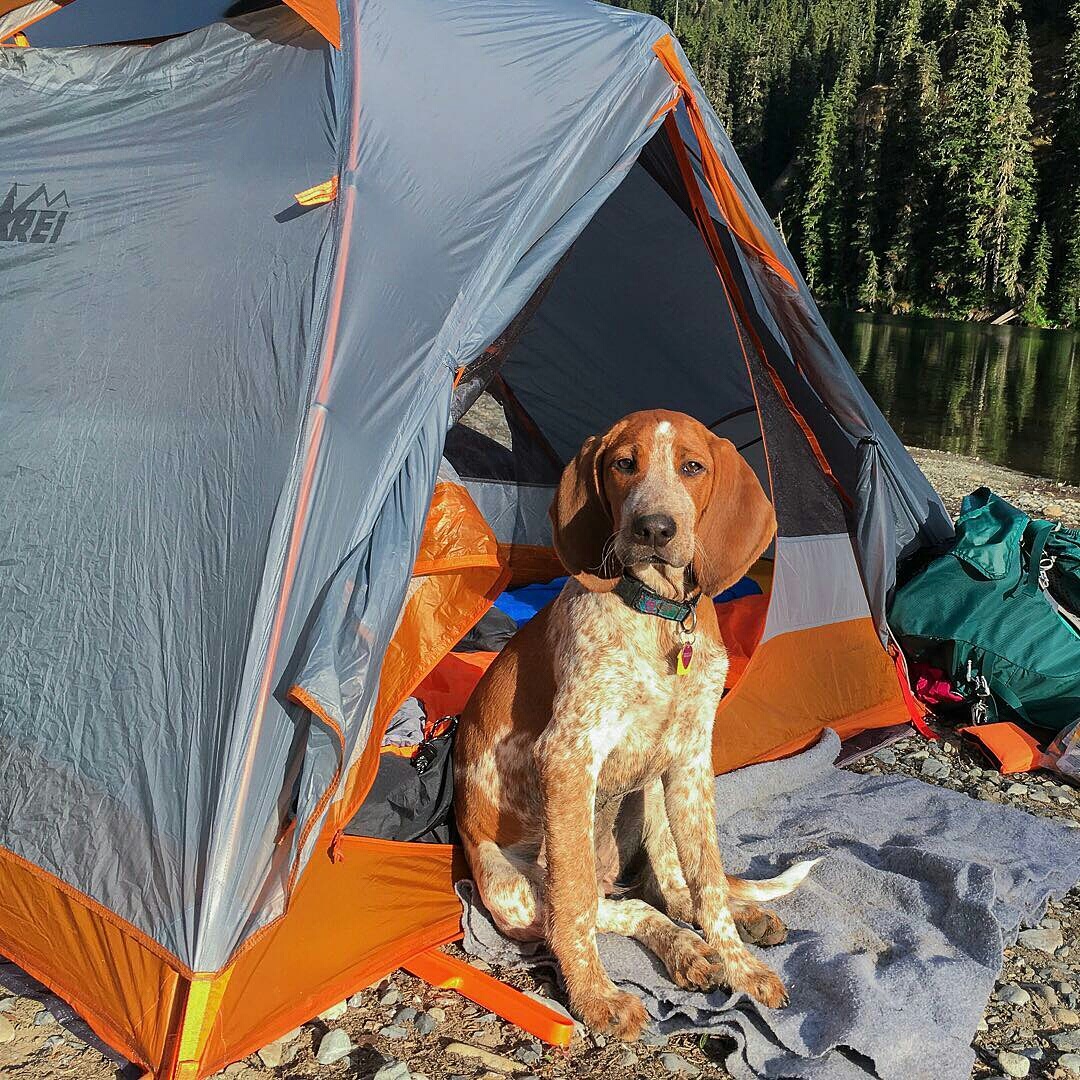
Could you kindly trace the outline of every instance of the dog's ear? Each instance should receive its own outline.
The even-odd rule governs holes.
[[[695,576],[703,592],[710,597],[717,595],[740,580],[769,545],[776,531],[776,521],[773,508],[754,472],[729,440],[711,436],[712,486],[710,498],[699,518],[697,529],[697,543],[700,553],[694,560]]]
[[[621,574],[621,566],[612,553],[605,559],[605,549],[613,531],[613,522],[603,490],[600,472],[607,437],[589,436],[578,453],[565,467],[555,497],[549,511],[555,550],[564,567],[582,586],[591,591],[611,591]]]

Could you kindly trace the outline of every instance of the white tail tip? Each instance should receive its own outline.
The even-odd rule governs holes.
[[[791,893],[803,882],[821,858],[798,862],[776,877],[758,881],[748,881],[740,878],[728,877],[728,884],[730,895],[736,899],[756,901],[768,901]]]

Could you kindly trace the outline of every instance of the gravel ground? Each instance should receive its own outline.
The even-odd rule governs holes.
[[[368,988],[243,1062],[232,1064],[222,1074],[242,1080],[298,1080],[344,1076],[385,1080],[438,1080],[445,1077],[496,1079],[511,1073],[522,1079],[583,1076],[612,1080],[728,1075],[719,1063],[728,1048],[722,1040],[681,1036],[664,1044],[627,1046],[579,1032],[569,1050],[547,1048],[451,992],[434,990],[400,970],[377,986]],[[1080,889],[1051,907],[1038,930],[1025,932],[1016,947],[1006,950],[1004,969],[973,1044],[977,1057],[972,1080],[1025,1076],[1064,1080],[1080,1077]],[[1044,774],[1003,778],[941,729],[943,740],[931,744],[915,734],[850,767],[861,772],[901,773],[1080,827],[1080,792]],[[32,1080],[104,1080],[132,1076],[83,1039],[88,1031],[77,1022],[61,1027],[47,1008],[48,994],[5,997],[0,988],[0,1076]],[[912,453],[954,514],[963,494],[985,483],[1028,512],[1080,526],[1080,489],[1026,476],[981,461],[915,448]],[[521,972],[496,970],[494,974],[523,989],[553,996],[554,991]]]

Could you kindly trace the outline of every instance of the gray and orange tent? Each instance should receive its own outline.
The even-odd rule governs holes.
[[[460,935],[454,847],[349,834],[384,760],[382,731],[406,697],[454,684],[455,645],[507,585],[556,575],[546,514],[557,470],[588,435],[635,408],[687,410],[738,445],[771,491],[780,527],[774,548],[755,571],[763,595],[740,612],[741,671],[716,717],[717,770],[796,751],[828,725],[845,734],[905,721],[909,713],[883,615],[899,558],[950,533],[941,504],[844,361],[675,40],[656,19],[579,0],[300,0],[145,47],[0,48],[0,801],[0,951],[77,1007],[102,1038],[156,1077],[205,1077],[398,966],[459,986],[541,1030],[551,1016],[449,966],[435,949]],[[509,438],[493,440],[469,423],[478,397],[499,405]]]

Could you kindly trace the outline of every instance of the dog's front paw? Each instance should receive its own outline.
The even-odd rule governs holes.
[[[637,1041],[649,1018],[641,1000],[633,995],[613,988],[609,991],[590,996],[577,1004],[577,1010],[583,1022],[593,1031],[612,1035],[624,1041]]]
[[[661,956],[674,983],[682,989],[708,991],[725,984],[725,969],[721,956],[693,931],[681,929],[671,940]]]
[[[787,937],[787,928],[780,918],[773,912],[762,908],[755,907],[744,911],[733,909],[732,914],[741,938],[745,942],[765,947],[783,943]]]
[[[736,973],[729,975],[728,983],[732,990],[738,990],[746,993],[760,1003],[771,1008],[783,1008],[790,1002],[786,989],[779,976],[763,963],[755,960],[748,964],[740,964]]]

